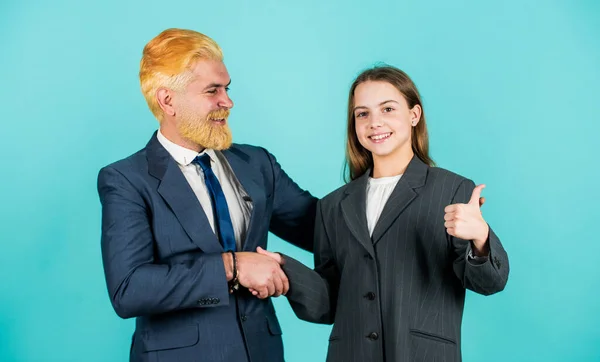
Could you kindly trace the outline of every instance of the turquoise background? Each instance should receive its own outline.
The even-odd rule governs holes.
[[[0,98],[2,103],[0,205],[0,361],[126,361],[134,321],[119,319],[111,308],[104,281],[100,252],[100,206],[95,188],[98,169],[143,147],[157,126],[140,92],[137,74],[142,47],[166,27],[192,28],[210,35],[222,46],[232,79],[231,96],[235,103],[231,118],[235,141],[267,147],[296,181],[319,197],[341,185],[347,91],[355,74],[380,60],[402,68],[415,80],[423,96],[431,137],[431,153],[439,165],[486,184],[484,214],[506,245],[512,268],[506,291],[488,298],[468,293],[463,324],[463,355],[465,361],[600,361],[600,279],[598,225],[599,180],[600,4],[596,1],[432,1],[303,1],[299,2],[263,1],[39,1],[4,0],[0,4]],[[330,328],[297,321],[285,299],[275,300],[283,329],[287,362],[324,361]],[[273,237],[269,249],[287,252],[312,265],[312,257]]]

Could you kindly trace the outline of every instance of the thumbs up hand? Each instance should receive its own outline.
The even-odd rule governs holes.
[[[486,255],[486,243],[489,233],[489,227],[483,218],[480,207],[481,205],[481,193],[485,185],[481,184],[474,188],[470,199],[467,204],[454,204],[446,206],[444,219],[447,232],[450,235],[465,240],[472,240],[474,249],[476,255]]]

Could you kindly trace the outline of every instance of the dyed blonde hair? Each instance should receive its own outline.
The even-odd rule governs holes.
[[[159,88],[163,87],[175,90],[183,90],[191,80],[191,73],[190,68],[199,60],[223,60],[222,50],[214,40],[204,34],[191,30],[173,28],[165,30],[155,37],[144,47],[141,61],[139,74],[141,89],[151,111],[160,122],[163,118],[163,113],[156,98],[156,93]]]

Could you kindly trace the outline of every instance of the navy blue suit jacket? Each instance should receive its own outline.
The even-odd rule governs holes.
[[[282,333],[271,299],[260,300],[244,289],[229,295],[222,257],[223,249],[214,233],[198,200],[175,161],[157,140],[155,133],[145,148],[127,158],[105,167],[99,173],[98,190],[102,206],[102,258],[109,295],[116,313],[123,318],[136,317],[136,327],[133,335],[130,356],[130,361],[283,361]],[[289,178],[272,155],[262,148],[236,144],[223,152],[235,174],[251,199],[253,207],[246,238],[243,242],[243,251],[255,251],[258,245],[266,249],[268,231],[312,253],[316,199]]]

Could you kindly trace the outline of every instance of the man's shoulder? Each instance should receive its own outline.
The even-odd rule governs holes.
[[[251,157],[264,157],[268,154],[271,154],[264,147],[256,146],[257,145],[245,144],[233,143],[228,150],[234,153],[239,154],[244,154]]]
[[[259,167],[272,165],[276,158],[266,148],[259,146],[248,144],[243,144],[233,143],[228,149],[223,151],[223,152],[234,155],[240,158],[249,164]]]
[[[147,159],[146,148],[144,148],[126,157],[119,160],[113,162],[101,168],[101,170],[112,169],[116,170],[122,173],[127,173],[133,171],[144,169],[148,170],[147,169]]]

